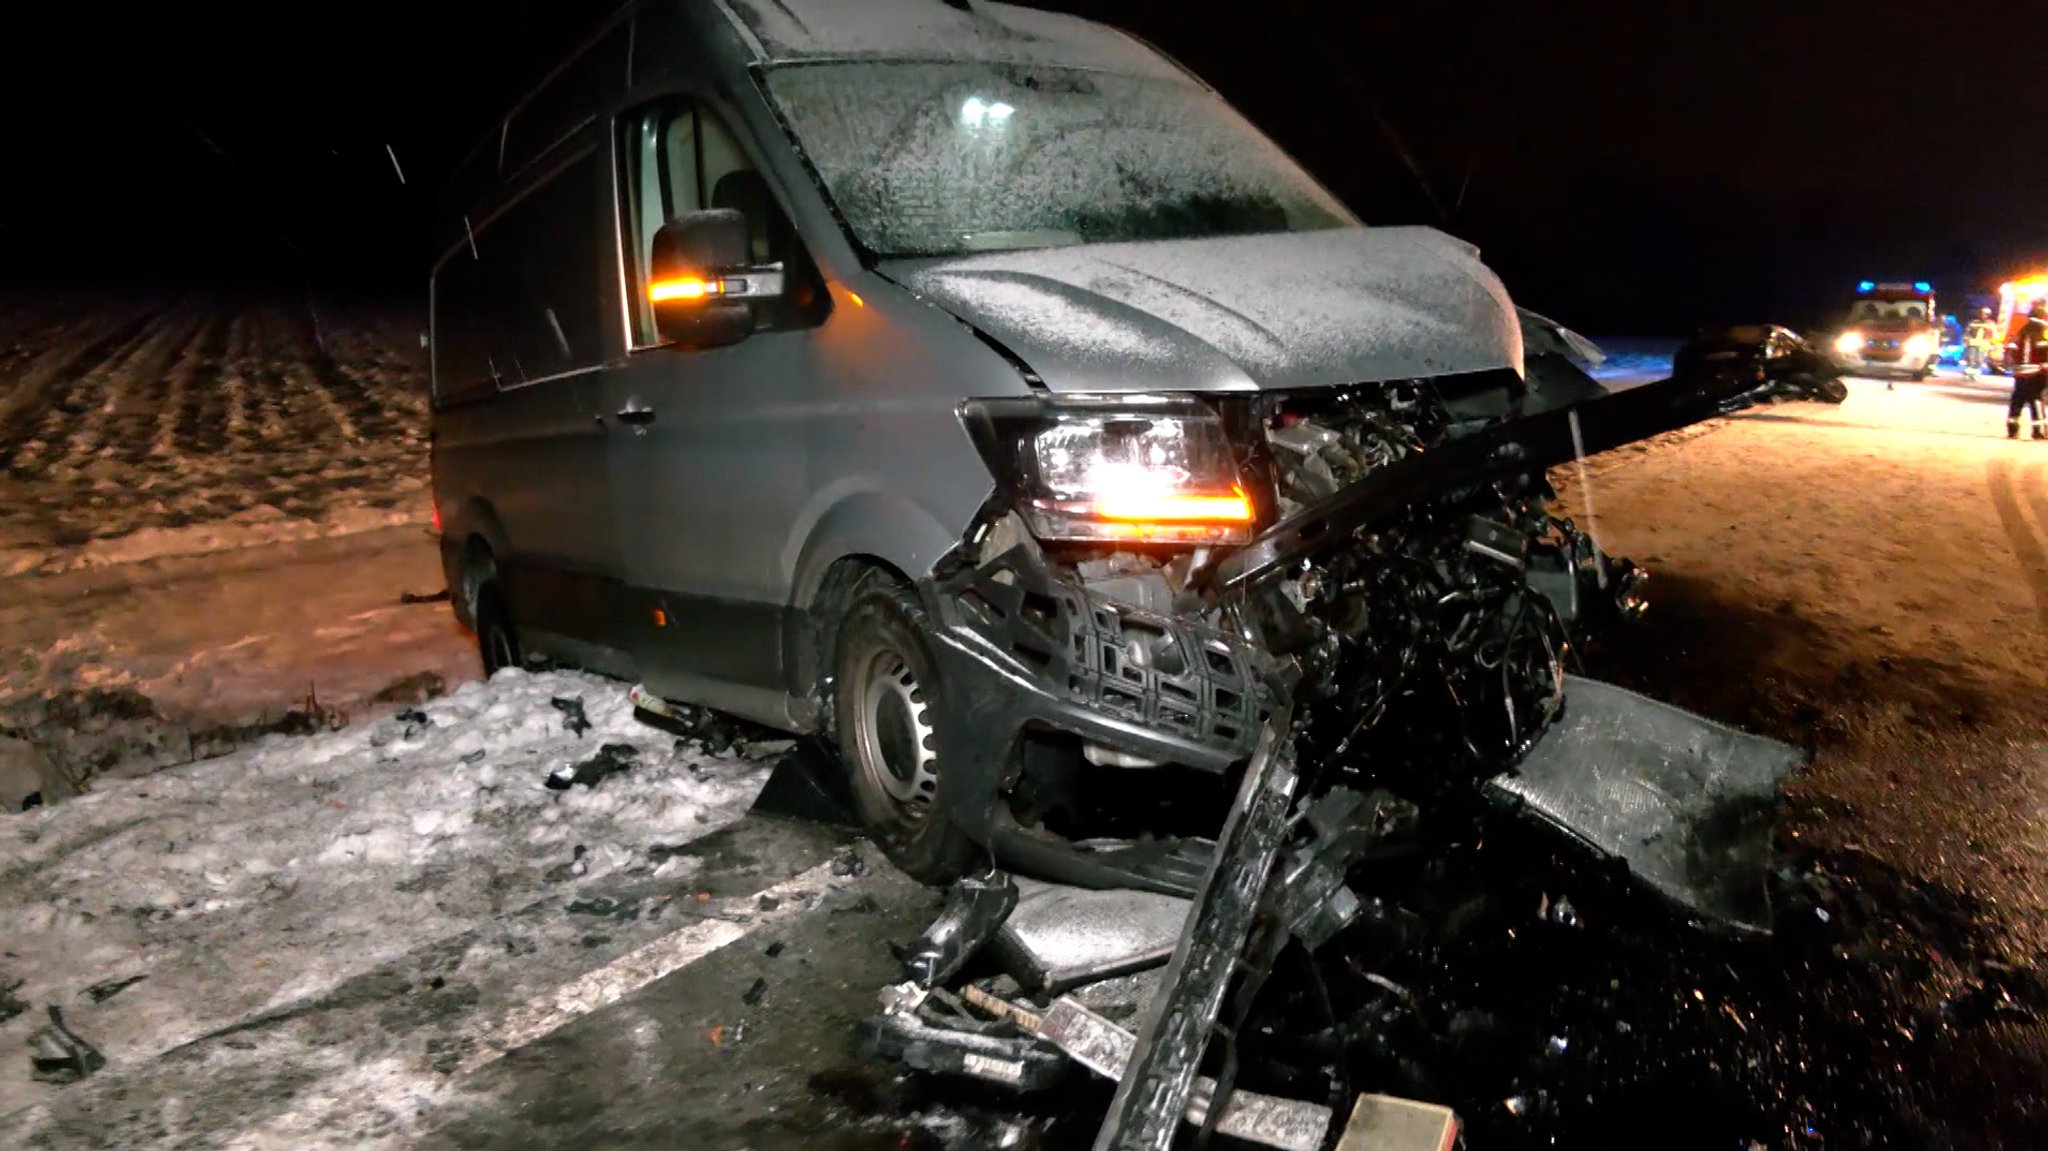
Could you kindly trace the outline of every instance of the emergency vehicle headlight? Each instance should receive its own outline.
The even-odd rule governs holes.
[[[1861,350],[1865,342],[1863,335],[1858,331],[1850,331],[1842,334],[1835,342],[1835,349],[1842,354],[1854,354]]]
[[[1931,333],[1922,332],[1909,337],[1905,343],[1904,348],[1906,354],[1915,356],[1931,354],[1938,346],[1937,338]]]

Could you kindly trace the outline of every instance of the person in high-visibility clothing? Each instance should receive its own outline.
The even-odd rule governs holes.
[[[1993,348],[1997,340],[1997,326],[1992,310],[1985,306],[1966,328],[1964,340],[1965,349],[1964,364],[1964,374],[1967,379],[1975,380],[1990,365]]]
[[[2048,388],[2048,299],[2041,299],[2032,304],[2027,320],[2016,329],[2006,344],[2006,365],[2014,380],[2006,424],[2008,438],[2019,439],[2022,413],[2029,417],[2032,437],[2037,440],[2048,440],[2048,423],[2044,423],[2042,409],[2043,390]]]

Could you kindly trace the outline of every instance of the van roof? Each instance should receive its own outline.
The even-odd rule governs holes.
[[[1137,38],[1109,26],[1073,16],[980,0],[793,0],[721,0],[762,62],[781,62],[855,58],[928,61],[965,60],[1065,65],[1133,75],[1188,79],[1188,73]]]

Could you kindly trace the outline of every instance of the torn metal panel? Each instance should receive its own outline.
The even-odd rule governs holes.
[[[940,915],[911,948],[904,965],[907,979],[924,988],[932,988],[950,980],[982,946],[996,934],[1019,901],[1018,887],[1007,873],[996,871],[980,877],[968,876],[953,883]]]
[[[1218,1133],[1289,1151],[1319,1151],[1334,1115],[1326,1106],[1244,1091],[1232,1091],[1214,1127]],[[1041,1035],[1087,1069],[1108,1078],[1121,1080],[1131,1063],[1137,1040],[1133,1034],[1090,1010],[1070,996],[1056,1000],[1044,1017]],[[1187,1122],[1199,1126],[1207,1122],[1217,1085],[1213,1079],[1197,1077],[1182,1114]]]
[[[856,1027],[857,1046],[866,1056],[891,1060],[930,1073],[965,1076],[1022,1093],[1041,1091],[1054,1085],[1067,1068],[1067,1058],[1052,1046],[1032,1036],[978,1033],[934,1026],[910,1011],[886,1013],[861,1020]]]
[[[1214,859],[1187,920],[1159,992],[1143,1017],[1138,1055],[1125,1070],[1094,1146],[1096,1151],[1168,1151],[1194,1086],[1197,1069],[1281,848],[1296,783],[1291,711],[1282,711],[1266,723],[1217,846]]]
[[[1806,753],[1783,743],[1733,729],[1607,683],[1567,676],[1565,714],[1537,743],[1515,771],[1489,780],[1485,790],[1603,853],[1625,860],[1635,877],[1664,896],[1713,921],[1760,933],[1770,929],[1764,880],[1781,783],[1805,761]]]
[[[1553,465],[1704,420],[1737,403],[1746,386],[1710,375],[1692,375],[1555,406],[1542,399],[1526,405],[1520,417],[1494,424],[1384,464],[1330,497],[1284,517],[1240,549],[1220,552],[1190,576],[1192,585],[1203,590],[1245,587],[1346,537],[1353,529],[1394,515],[1430,497],[1516,475],[1539,475]]]
[[[997,933],[994,943],[1008,969],[1026,990],[1057,994],[1078,986],[1164,965],[1171,956],[1191,905],[1185,899],[1133,890],[1092,890],[1021,879],[1015,881],[1020,894],[1015,910]]]

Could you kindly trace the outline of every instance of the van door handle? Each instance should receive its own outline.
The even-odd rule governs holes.
[[[618,419],[626,424],[638,427],[644,426],[653,422],[656,414],[653,408],[630,404],[616,413]]]

